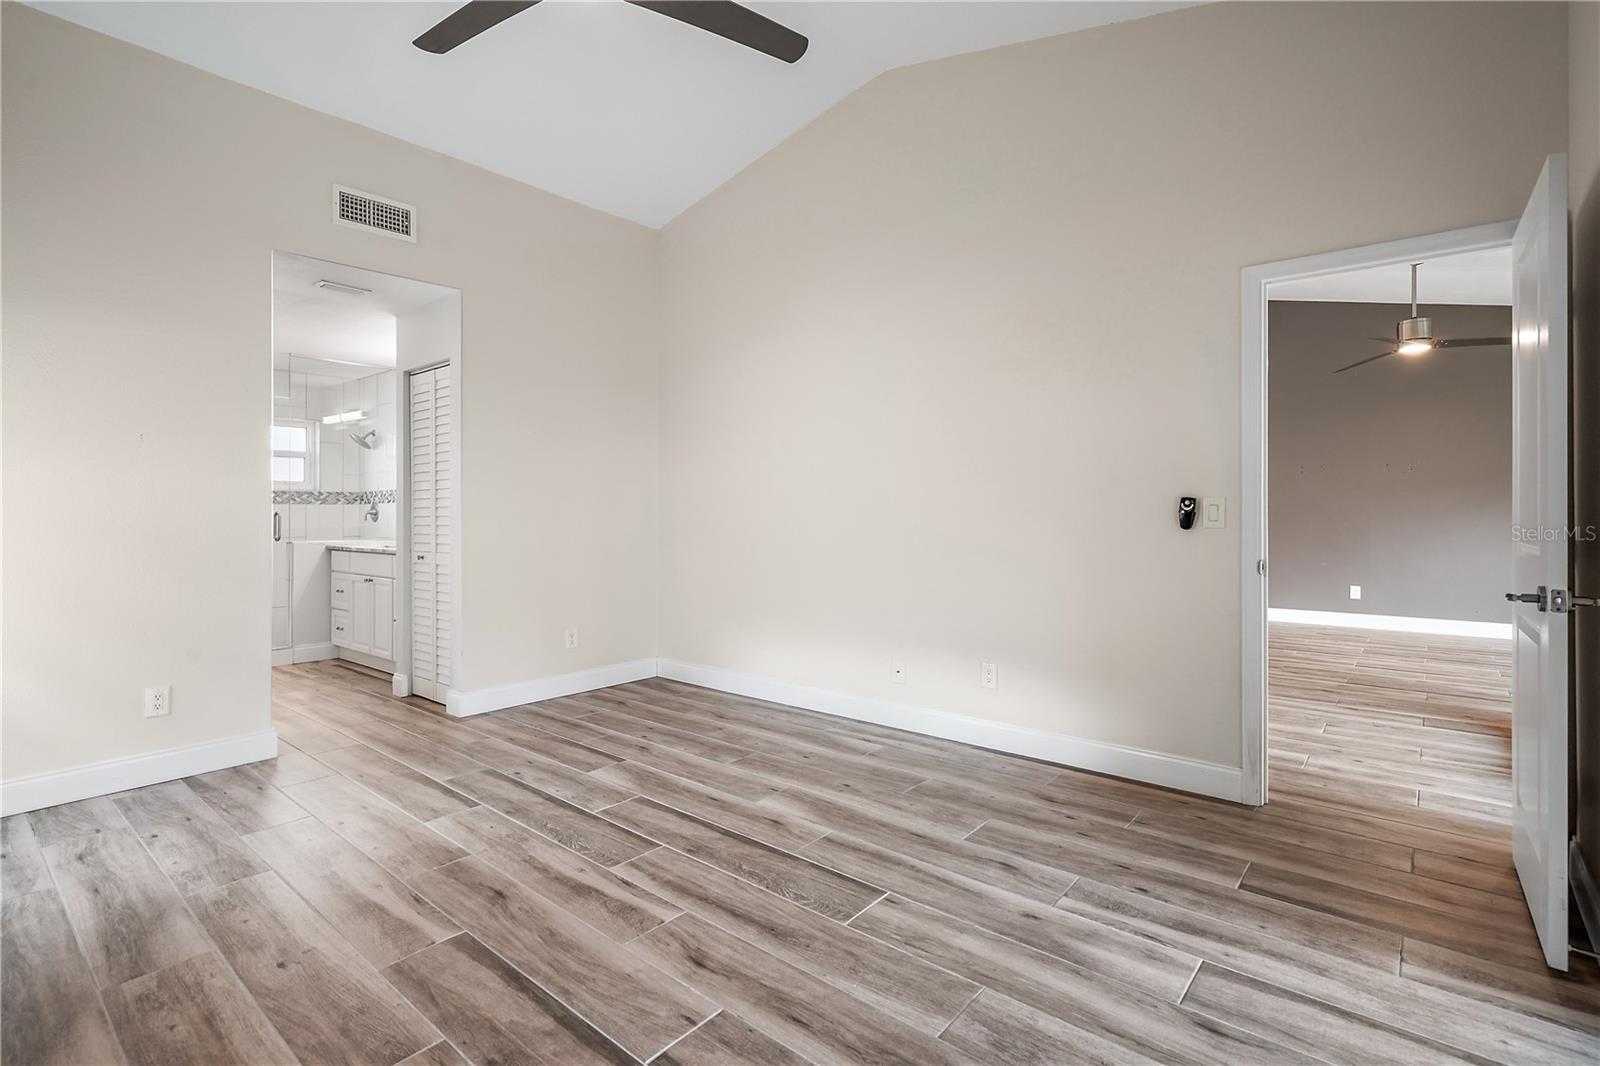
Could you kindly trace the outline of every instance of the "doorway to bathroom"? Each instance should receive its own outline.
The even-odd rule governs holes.
[[[359,696],[424,697],[436,711],[446,702],[456,654],[458,523],[455,473],[460,469],[454,405],[460,365],[460,293],[457,289],[285,252],[272,254],[272,406],[270,427],[272,592],[271,653],[275,718],[287,714],[289,734],[339,727],[334,721],[298,721],[293,693],[330,689]]]

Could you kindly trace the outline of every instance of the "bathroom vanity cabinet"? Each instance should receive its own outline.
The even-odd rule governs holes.
[[[331,551],[331,570],[330,595],[332,644],[338,648],[392,661],[394,656],[395,610],[394,575],[395,555],[391,552],[335,550]]]

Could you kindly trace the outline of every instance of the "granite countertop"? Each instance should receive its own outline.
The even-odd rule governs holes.
[[[336,539],[317,542],[332,550],[385,554],[392,555],[396,553],[397,546],[395,541],[374,539]]]

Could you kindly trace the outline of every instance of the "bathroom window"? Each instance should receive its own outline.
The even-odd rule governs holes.
[[[286,488],[314,489],[316,477],[315,449],[317,438],[315,426],[309,422],[297,420],[274,420],[271,433],[272,461],[272,479],[275,487]]]

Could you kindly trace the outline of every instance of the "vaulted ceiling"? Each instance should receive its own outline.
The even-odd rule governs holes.
[[[39,2],[34,7],[247,85],[452,156],[624,218],[659,228],[873,76],[907,64],[1068,32],[1181,7],[1183,3],[1027,2],[758,2],[747,5],[811,38],[808,53],[792,66],[620,0],[546,0],[443,56],[421,52],[410,41],[459,5],[451,3]]]

